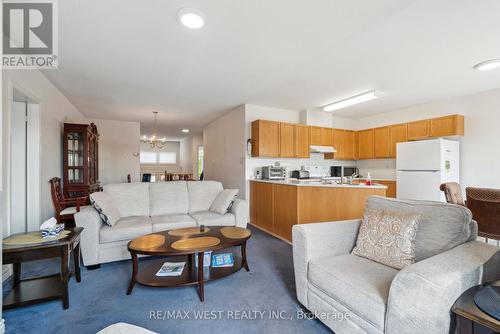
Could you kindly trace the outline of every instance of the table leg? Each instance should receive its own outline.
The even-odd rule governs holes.
[[[246,271],[250,271],[249,266],[247,261],[246,250],[246,241],[244,241],[241,245],[242,260],[242,264]]]
[[[472,321],[461,316],[457,315],[456,317],[457,323],[457,329],[456,333],[461,334],[473,334],[474,332],[473,323]]]
[[[133,265],[133,270],[129,286],[127,293],[127,295],[130,295],[131,294],[136,282],[136,277],[138,270],[138,258],[136,253],[135,252],[131,252],[132,261]]]
[[[63,308],[68,310],[69,306],[69,291],[68,291],[69,273],[68,265],[69,259],[69,245],[68,247],[67,245],[62,247],[61,252],[61,277],[63,288],[63,293],[62,297],[63,303]]]
[[[13,263],[13,288],[17,287],[20,283],[21,279],[21,263]]]
[[[204,256],[204,252],[200,252],[197,254],[198,258],[198,290],[200,301],[203,302],[204,300],[204,272],[203,274],[204,266],[204,262],[203,264]]]
[[[75,247],[73,251],[74,267],[76,279],[77,282],[81,282],[80,260],[81,251],[80,250],[80,243],[78,243]]]

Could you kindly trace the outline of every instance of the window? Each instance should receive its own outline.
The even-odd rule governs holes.
[[[143,164],[176,164],[177,162],[177,157],[175,152],[151,152],[143,151],[141,152],[140,153],[140,163]]]
[[[197,164],[198,166],[197,171],[198,177],[199,179],[202,173],[203,173],[204,167],[204,146],[198,146],[198,155]]]

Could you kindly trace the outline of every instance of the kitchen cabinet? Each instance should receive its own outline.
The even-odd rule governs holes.
[[[310,126],[309,128],[310,134],[310,145],[321,146],[322,144],[322,132],[321,127],[314,126]]]
[[[279,156],[282,157],[291,158],[295,157],[295,125],[288,123],[280,123],[279,140],[280,149]]]
[[[429,138],[430,132],[430,120],[426,120],[416,121],[408,123],[407,125],[407,129],[408,139],[409,141]]]
[[[278,157],[280,153],[280,123],[278,122],[262,120],[257,120],[252,123],[251,129],[252,135],[252,157]]]
[[[390,129],[388,125],[383,127],[375,128],[374,131],[374,158],[388,158],[390,155]]]
[[[430,137],[437,137],[460,136],[464,136],[464,116],[460,115],[451,115],[443,117],[436,118],[430,119]]]
[[[274,213],[273,190],[274,184],[270,183],[255,182],[251,182],[250,193],[250,203],[252,203],[250,211],[252,224],[253,224],[271,232],[274,230]]]
[[[333,145],[337,152],[332,154],[325,154],[325,159],[348,160],[358,160],[358,150],[357,133],[356,131],[339,129],[333,129]]]
[[[333,144],[333,129],[329,128],[321,128],[321,145],[324,146],[332,146]]]
[[[408,124],[404,123],[403,124],[391,125],[390,127],[389,146],[390,144],[389,156],[392,158],[396,158],[396,147],[397,143],[404,142],[408,141],[407,129],[407,125]]]
[[[305,125],[296,124],[294,128],[295,150],[295,158],[309,158],[310,156],[309,131],[309,127]]]
[[[332,159],[336,159],[341,160],[346,158],[346,145],[345,130],[339,129],[333,129],[333,145],[336,151],[333,155],[332,153]]]
[[[359,159],[373,159],[375,155],[374,148],[374,129],[366,129],[368,130],[364,130],[358,131],[359,140]]]
[[[395,198],[396,198],[396,181],[386,180],[375,180],[375,182],[386,186],[388,187],[386,191],[386,197]]]

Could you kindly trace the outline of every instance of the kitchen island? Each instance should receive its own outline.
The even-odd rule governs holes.
[[[255,226],[283,240],[292,241],[292,226],[296,224],[302,224],[353,219],[358,219],[363,217],[366,200],[369,196],[375,195],[386,196],[387,186],[379,184],[368,186],[361,184],[325,184],[320,182],[291,180],[278,181],[264,180],[250,180],[250,223]]]

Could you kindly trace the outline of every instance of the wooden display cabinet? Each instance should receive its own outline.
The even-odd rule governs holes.
[[[94,192],[99,191],[100,187],[98,169],[99,165],[98,160],[98,150],[99,136],[97,128],[95,124],[80,124],[64,123],[63,144],[63,189],[66,197],[85,197]]]

